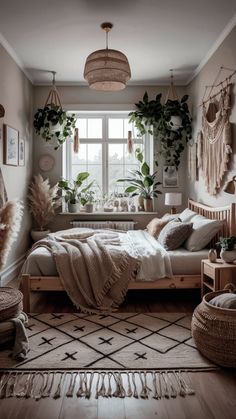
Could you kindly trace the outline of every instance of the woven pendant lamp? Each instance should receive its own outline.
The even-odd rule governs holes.
[[[88,82],[90,88],[101,91],[116,91],[124,89],[128,80],[130,79],[131,73],[129,63],[127,58],[122,52],[108,48],[108,34],[113,26],[111,23],[104,23],[100,26],[106,33],[106,49],[97,50],[92,53],[87,57],[84,70],[84,77]]]

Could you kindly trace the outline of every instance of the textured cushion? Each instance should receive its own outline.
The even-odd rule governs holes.
[[[180,247],[185,241],[188,238],[192,231],[192,223],[184,223],[177,220],[176,220],[169,222],[162,230],[159,236],[158,240],[161,245],[167,250],[174,250]]]
[[[193,217],[197,215],[197,213],[187,208],[185,210],[181,212],[178,216],[182,222],[187,222],[187,223],[191,221],[192,221]]]
[[[223,221],[215,220],[210,220],[200,215],[197,215],[192,218],[193,230],[191,234],[185,243],[185,248],[190,251],[198,251],[206,247],[223,225]]]
[[[214,297],[211,301],[210,299],[209,303],[217,307],[229,309],[236,309],[236,294],[230,293],[225,293]]]
[[[148,233],[152,236],[156,238],[158,238],[159,235],[161,231],[164,227],[170,220],[169,219],[165,219],[153,218],[149,223],[146,228]]]

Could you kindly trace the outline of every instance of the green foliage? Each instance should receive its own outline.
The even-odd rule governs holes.
[[[83,190],[81,194],[80,201],[83,206],[88,203],[92,203],[95,202],[95,192],[91,190],[87,191]],[[90,188],[92,186],[91,184]]]
[[[33,123],[36,133],[40,136],[47,142],[55,139],[57,144],[54,149],[57,150],[66,140],[69,137],[73,134],[73,128],[75,128],[76,119],[74,114],[69,115],[58,106],[53,104],[48,104],[42,109],[38,109],[34,116],[34,121]],[[54,131],[51,129],[58,124],[62,126],[62,130]]]
[[[220,245],[223,250],[229,251],[234,250],[234,246],[236,245],[236,237],[234,236],[230,236],[232,237],[221,237],[219,238],[219,242],[216,243],[216,245]]]
[[[181,153],[184,151],[185,145],[192,137],[192,128],[191,124],[192,120],[190,114],[187,103],[188,95],[184,95],[180,101],[176,100],[168,100],[163,106],[161,103],[161,94],[157,95],[155,100],[149,100],[147,92],[146,91],[143,97],[143,101],[140,101],[135,105],[137,109],[136,111],[129,113],[129,122],[134,123],[141,137],[148,132],[156,137],[160,142],[160,155],[164,158],[167,165],[173,165],[178,169],[180,162]],[[172,116],[179,117],[181,121],[181,125],[175,128],[172,120]]]
[[[125,193],[131,193],[131,196],[140,195],[144,197],[145,199],[149,199],[153,197],[158,197],[158,195],[162,193],[158,188],[161,182],[156,181],[156,171],[151,176],[150,172],[150,168],[147,163],[143,161],[144,159],[143,154],[139,148],[135,150],[135,155],[141,165],[140,170],[128,170],[132,176],[125,178],[116,180],[119,182],[127,182],[131,185],[125,189]]]
[[[78,199],[81,194],[85,194],[91,187],[93,185],[93,181],[91,182],[84,188],[79,191],[79,188],[82,186],[83,182],[91,175],[87,172],[82,172],[77,175],[77,176],[75,180],[71,182],[65,179],[60,180],[58,183],[58,188],[62,190],[64,193],[64,198],[66,203],[69,203],[74,204],[78,202]]]

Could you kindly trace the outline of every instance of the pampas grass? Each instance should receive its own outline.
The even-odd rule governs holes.
[[[29,191],[28,196],[30,211],[34,219],[35,223],[41,231],[44,230],[47,225],[51,220],[54,217],[56,208],[61,205],[61,201],[57,194],[58,190],[57,184],[51,188],[48,179],[44,180],[42,176],[40,175],[35,175],[29,187]]]
[[[13,243],[16,239],[18,235],[19,229],[20,231],[21,222],[23,214],[23,207],[22,203],[13,201],[8,201],[0,210],[0,270],[5,266],[9,252]]]

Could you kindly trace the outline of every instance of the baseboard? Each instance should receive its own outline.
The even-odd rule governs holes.
[[[5,286],[12,280],[17,277],[24,262],[26,255],[24,254],[19,258],[7,267],[7,268],[0,272],[0,286]]]

